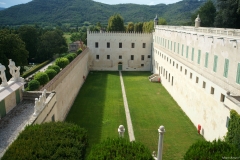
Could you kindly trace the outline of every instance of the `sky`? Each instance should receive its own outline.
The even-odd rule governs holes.
[[[155,5],[160,3],[169,4],[174,3],[179,1],[181,0],[93,0],[95,1],[107,4],[116,4],[129,3],[140,4],[151,5]],[[19,4],[24,4],[29,2],[32,0],[0,0],[0,7],[6,8]],[[67,3],[67,0],[66,1]]]

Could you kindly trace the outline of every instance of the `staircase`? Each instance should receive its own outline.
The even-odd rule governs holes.
[[[154,74],[148,77],[150,82],[154,82],[161,83],[161,78],[158,74]]]

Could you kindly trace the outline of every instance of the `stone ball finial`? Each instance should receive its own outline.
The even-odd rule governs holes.
[[[161,125],[158,130],[159,133],[164,133],[165,131],[165,127],[162,125]]]

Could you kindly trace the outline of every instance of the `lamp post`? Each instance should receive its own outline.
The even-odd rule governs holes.
[[[157,160],[162,160],[162,156],[163,144],[163,139],[165,131],[165,130],[164,126],[161,125],[158,130],[159,134],[158,150]]]

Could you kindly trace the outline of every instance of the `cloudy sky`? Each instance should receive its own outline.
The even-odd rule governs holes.
[[[141,4],[150,5],[155,5],[160,3],[171,4],[169,3],[174,3],[179,1],[181,0],[95,0],[95,1],[108,4],[112,4],[129,3]],[[18,4],[22,4],[30,2],[32,0],[0,0],[0,7],[7,8],[11,6],[17,5]],[[66,1],[67,3],[67,0]]]

